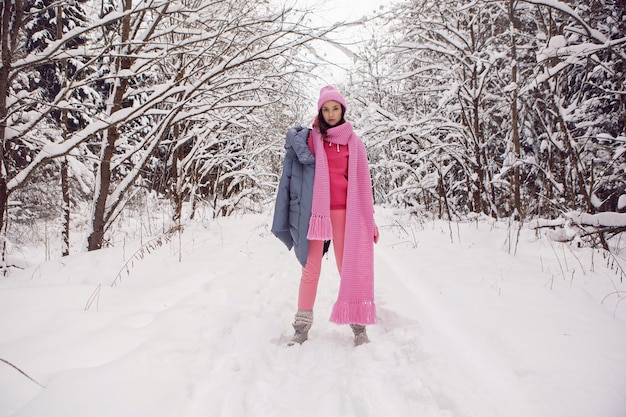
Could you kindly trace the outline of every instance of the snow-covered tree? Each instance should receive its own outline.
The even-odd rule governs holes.
[[[526,218],[555,215],[573,209],[589,212],[623,210],[619,202],[626,188],[624,138],[625,119],[624,94],[624,3],[615,1],[565,2],[553,0],[503,1],[439,1],[411,0],[395,5],[393,18],[387,26],[389,42],[376,46],[390,64],[384,102],[370,95],[375,76],[372,70],[352,82],[356,95],[363,97],[366,134],[372,144],[383,143],[385,161],[377,162],[375,178],[393,169],[393,175],[377,185],[385,201],[398,203],[392,196],[398,194],[407,198],[405,203],[419,209],[461,215],[468,212],[481,212],[492,216]],[[425,197],[440,198],[438,207],[433,207]],[[362,68],[372,67],[371,59],[365,55]]]
[[[502,99],[493,93],[496,64],[503,54],[489,43],[507,27],[498,17],[503,12],[496,4],[450,1],[434,2],[415,0],[398,5],[391,29],[395,44],[387,46],[392,64],[390,75],[395,82],[391,89],[393,97],[382,105],[398,119],[391,122],[389,128],[396,132],[393,145],[395,157],[401,157],[404,167],[397,165],[398,171],[392,184],[403,183],[399,188],[389,193],[405,195],[413,190],[412,204],[429,206],[431,197],[439,201],[440,211],[451,199],[455,210],[497,213],[496,188],[493,178],[498,168],[491,156],[502,152],[501,143],[494,140],[496,133],[490,129],[489,116],[499,109]]]
[[[613,211],[618,209],[618,200],[626,188],[624,144],[626,120],[624,77],[626,33],[623,20],[625,6],[612,1],[576,2],[572,3],[531,1],[541,12],[543,48],[538,56],[538,73],[535,82],[528,86],[527,91],[543,95],[540,108],[544,111],[543,119],[548,126],[542,137],[542,150],[557,166],[554,171],[549,171],[560,183],[565,207],[570,209],[581,208],[590,213],[598,211]]]
[[[37,32],[38,48],[29,54],[24,48],[25,34],[29,29],[23,3],[5,2],[2,36],[2,67],[0,71],[0,87],[6,86],[0,106],[2,150],[31,137],[30,156],[19,169],[10,169],[11,156],[4,150],[0,186],[0,212],[4,213],[8,197],[49,160],[64,157],[80,146],[92,163],[96,174],[93,201],[92,229],[88,238],[89,250],[102,247],[105,232],[137,187],[146,185],[144,176],[158,157],[172,168],[178,166],[174,162],[188,156],[183,151],[190,140],[216,137],[212,128],[219,126],[219,131],[234,133],[236,137],[253,137],[262,123],[255,119],[257,110],[281,101],[298,74],[307,74],[308,68],[299,47],[323,36],[334,28],[316,28],[303,24],[307,14],[288,9],[279,9],[270,1],[251,2],[236,0],[209,2],[189,2],[185,0],[159,0],[141,1],[124,0],[120,2],[99,2],[99,9],[89,8],[89,24],[64,30],[60,38]],[[10,86],[19,75],[36,68],[57,68],[70,60],[77,63],[76,76],[68,77],[55,95],[27,115],[19,105],[27,97]],[[76,123],[77,129],[66,129],[62,141],[41,134],[49,114],[66,110],[89,123]],[[242,149],[228,145],[224,147],[213,147],[215,160],[231,161],[234,154],[242,157]],[[233,163],[226,176],[221,166],[220,179],[241,177],[237,172],[247,164]],[[29,19],[47,19],[51,9],[42,7],[27,15]],[[176,179],[174,186],[166,186],[174,195],[183,196],[183,185]],[[243,149],[262,149],[262,142],[250,141]],[[94,94],[93,98],[72,99],[87,89]],[[240,190],[224,182],[224,189]],[[185,178],[183,172],[168,178]],[[222,196],[232,201],[232,195],[222,192]],[[79,38],[87,40],[75,48]]]

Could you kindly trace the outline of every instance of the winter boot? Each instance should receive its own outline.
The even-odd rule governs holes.
[[[293,326],[295,330],[294,336],[292,338],[288,343],[288,346],[292,346],[297,343],[301,344],[308,339],[308,333],[312,325],[313,319],[313,311],[305,311],[299,310],[295,315]]]
[[[366,332],[366,327],[362,325],[356,324],[351,324],[350,326],[354,334],[354,342],[356,347],[365,343],[369,343],[369,339]]]

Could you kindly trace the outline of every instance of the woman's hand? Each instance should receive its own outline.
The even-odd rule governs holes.
[[[374,225],[374,243],[377,243],[379,239],[379,231],[377,226],[375,222]]]

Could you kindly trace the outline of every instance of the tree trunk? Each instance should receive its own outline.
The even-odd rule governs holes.
[[[69,183],[69,172],[67,156],[64,156],[61,161],[60,167],[62,199],[63,203],[62,212],[63,210],[62,223],[62,256],[68,256],[70,252],[70,223],[71,217],[70,206]],[[58,5],[56,11],[57,15],[56,38],[59,41],[63,36],[63,9],[61,5]],[[61,113],[60,126],[62,133],[62,142],[67,141],[68,123],[68,111],[65,107]],[[61,60],[61,73],[63,77],[61,84],[64,89],[67,84],[67,60]]]
[[[512,93],[511,105],[512,125],[512,129],[511,133],[514,153],[513,181],[513,198],[514,216],[515,220],[522,220],[521,200],[520,195],[521,182],[520,168],[519,163],[521,151],[519,132],[518,99],[517,74],[518,76],[517,57],[514,18],[515,20],[514,0],[509,0],[509,25],[511,45],[511,59],[512,63],[511,70],[511,82],[514,86]]]
[[[5,213],[7,209],[8,198],[7,187],[8,165],[8,158],[7,151],[5,146],[6,138],[7,99],[9,73],[11,66],[10,39],[11,19],[12,9],[11,11],[12,0],[4,0],[1,5],[2,18],[0,27],[1,56],[2,65],[0,67],[0,231],[4,228]]]
[[[183,174],[181,164],[182,145],[178,144],[179,134],[179,126],[175,125],[173,131],[175,147],[172,157],[171,176],[171,181],[172,197],[174,207],[173,220],[176,223],[180,222],[182,215],[182,202],[183,198],[182,181]]]
[[[67,157],[63,157],[61,163],[61,184],[63,204],[63,216],[62,239],[62,256],[68,256],[70,253],[70,212],[69,177],[69,173]]]
[[[111,179],[111,170],[110,166],[114,148],[118,136],[116,126],[111,126],[105,132],[103,142],[104,146],[98,171],[97,184],[94,206],[94,212],[92,222],[92,231],[88,239],[88,251],[95,250],[102,248],[105,230],[105,225],[106,205]]]
[[[583,165],[576,145],[572,144],[573,140],[570,133],[560,107],[556,102],[554,97],[550,97],[550,101],[553,111],[557,118],[558,125],[563,137],[563,142],[566,147],[566,158],[570,160],[570,169],[575,170],[575,177],[578,181],[578,188],[573,184],[571,188],[572,194],[572,207],[576,207],[576,192],[580,192],[584,199],[587,210],[590,214],[594,212],[591,202],[590,194],[587,191],[585,176],[583,173]],[[566,176],[571,178],[574,182],[574,176],[571,172]]]
[[[10,156],[7,150],[6,143],[7,115],[8,117],[7,100],[10,73],[12,68],[12,51],[14,51],[22,29],[24,12],[24,0],[0,0],[0,13],[1,17],[0,28],[1,59],[0,72],[0,231],[3,231],[5,224],[5,217],[8,207],[9,190],[7,186],[9,171],[9,166]]]
[[[104,148],[102,153],[96,181],[98,187],[95,191],[94,212],[92,222],[92,231],[88,239],[88,250],[90,251],[102,248],[104,239],[105,230],[108,220],[107,202],[111,183],[111,162],[119,135],[117,127],[114,123],[104,133],[103,144]],[[128,52],[128,41],[130,37],[130,16],[125,16],[122,20],[122,27],[120,51],[117,67],[118,72],[130,69],[131,65],[131,61],[127,54]],[[128,83],[127,78],[124,76],[117,79],[112,88],[113,102],[109,114],[112,115],[116,112],[122,109],[124,96]],[[130,10],[132,6],[132,0],[124,0],[124,11]]]
[[[475,206],[476,213],[490,214],[485,201],[487,198],[484,187],[484,178],[485,176],[482,164],[482,154],[481,145],[483,141],[480,125],[480,120],[479,116],[480,108],[479,100],[475,98],[473,101],[473,122],[474,139],[473,148],[476,163],[475,172],[478,178],[474,181],[476,188],[474,192]],[[477,78],[477,74],[474,72],[474,79],[475,83],[473,87],[476,88]]]
[[[439,217],[441,220],[442,214],[441,212],[444,208],[450,222],[452,220],[451,213],[447,197],[447,192],[445,188],[445,184],[444,180],[443,175],[440,169],[437,169],[439,176],[438,190],[440,202],[439,200]],[[443,207],[442,207],[441,200],[443,200]]]

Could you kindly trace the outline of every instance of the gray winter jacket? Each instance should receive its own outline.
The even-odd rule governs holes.
[[[279,182],[271,231],[277,237],[286,245],[289,250],[293,247],[297,258],[301,265],[305,267],[308,250],[308,244],[307,235],[311,213],[313,186],[315,171],[315,159],[307,144],[310,129],[299,126],[294,126],[287,131],[285,146],[286,151],[282,175]]]

